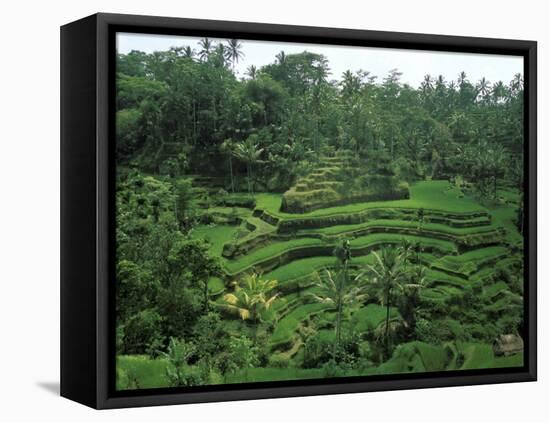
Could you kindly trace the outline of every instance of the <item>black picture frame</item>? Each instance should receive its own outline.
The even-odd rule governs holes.
[[[61,27],[61,395],[96,409],[344,393],[498,383],[532,381],[537,378],[536,266],[537,240],[536,205],[537,75],[537,44],[533,41],[526,41],[281,25],[110,14],[99,13]],[[524,57],[525,95],[525,167],[525,271],[525,365],[521,368],[379,376],[213,386],[185,390],[172,388],[115,392],[114,387],[114,320],[113,316],[114,234],[114,60],[115,36],[116,32],[131,32],[179,35],[197,35],[224,38],[250,39],[440,51],[518,55]]]

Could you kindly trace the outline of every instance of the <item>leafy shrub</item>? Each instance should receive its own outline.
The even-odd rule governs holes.
[[[166,369],[166,375],[172,386],[192,386],[204,384],[205,380],[200,369],[193,368],[188,365],[189,360],[196,353],[196,348],[194,344],[181,340],[175,338],[171,338],[168,348],[168,352],[164,354],[169,364]]]
[[[222,198],[220,202],[222,206],[231,207],[238,207],[252,209],[256,208],[256,198],[249,196],[245,196],[227,195]]]
[[[278,353],[280,354],[275,354],[270,357],[268,363],[270,367],[283,368],[288,368],[290,362],[289,358],[286,354]]]
[[[156,309],[147,309],[137,313],[129,318],[124,327],[124,334],[123,349],[126,354],[138,354],[146,352],[151,345],[158,345],[162,343],[162,326],[163,319]]]
[[[319,331],[308,339],[305,345],[303,366],[306,368],[316,368],[321,367],[326,363],[333,358],[334,333],[331,331]]]
[[[466,336],[464,329],[460,323],[455,320],[450,319],[438,320],[434,320],[430,321],[425,319],[418,319],[415,330],[416,339],[429,343],[436,344],[446,341],[449,341],[457,339],[464,339]]]

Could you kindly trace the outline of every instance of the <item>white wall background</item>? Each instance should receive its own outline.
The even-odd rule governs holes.
[[[550,154],[547,142],[550,129],[547,117],[550,112],[550,34],[545,2],[532,0],[471,1],[450,2],[420,0],[362,1],[341,0],[332,2],[287,0],[265,1],[226,0],[192,1],[151,0],[13,1],[3,2],[0,44],[0,285],[0,420],[7,422],[40,420],[45,421],[168,421],[235,421],[290,422],[306,419],[313,422],[356,421],[391,421],[454,422],[483,421],[516,422],[532,416],[535,421],[544,421],[543,415],[548,414],[549,366],[545,356],[549,346],[548,325],[550,317],[547,283],[550,269],[548,263],[550,247],[544,242],[550,235],[546,217],[550,207],[547,185],[550,181],[550,167],[544,166]],[[530,383],[301,398],[165,407],[97,412],[58,397],[59,359],[59,26],[98,11],[335,27],[526,39],[539,41],[539,277],[539,382]]]

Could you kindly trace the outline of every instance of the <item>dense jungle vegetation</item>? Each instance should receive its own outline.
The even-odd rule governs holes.
[[[521,366],[523,362],[523,82],[520,73],[507,82],[471,81],[463,71],[454,81],[427,74],[419,88],[402,83],[397,68],[379,79],[365,71],[348,72],[331,80],[328,58],[307,50],[299,54],[279,53],[267,67],[250,66],[245,76],[236,77],[235,66],[243,57],[241,41],[202,39],[198,52],[189,47],[148,54],[137,51],[117,55],[116,135],[117,163],[117,262],[116,266],[117,360],[117,389],[126,389]]]

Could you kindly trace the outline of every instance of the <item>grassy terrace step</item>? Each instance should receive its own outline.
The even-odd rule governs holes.
[[[279,349],[286,349],[292,341],[294,333],[302,322],[323,311],[329,308],[331,308],[325,304],[319,303],[311,303],[300,306],[279,321],[270,339],[270,343],[272,350]]]
[[[391,208],[417,210],[419,208],[423,208],[427,211],[441,212],[451,218],[458,219],[465,217],[473,218],[487,215],[487,209],[469,197],[458,198],[460,194],[456,188],[449,189],[449,181],[421,181],[410,186],[411,198],[406,200],[380,201],[350,204],[343,206],[330,207],[300,214],[280,212],[282,198],[280,194],[263,193],[257,195],[257,209],[264,211],[275,218],[288,220],[297,219],[305,219],[354,213],[376,208],[383,209]]]
[[[204,225],[195,227],[191,233],[191,237],[197,239],[201,238],[207,240],[210,244],[210,251],[213,256],[217,257],[221,256],[224,244],[232,239],[236,230],[236,226],[232,225],[222,225],[218,224],[216,225]]]
[[[217,296],[221,294],[225,291],[225,285],[222,279],[215,277],[211,277],[208,281],[208,286],[209,294],[212,296]]]
[[[507,293],[509,292],[509,288],[507,284],[504,282],[500,281],[498,282],[493,284],[485,287],[483,289],[483,296],[487,298],[487,299],[491,299],[500,295],[500,294]]]
[[[325,270],[330,270],[334,268],[335,262],[333,257],[311,257],[313,258],[294,261],[284,266],[282,266],[267,274],[265,278],[275,279],[279,281],[277,289],[281,294],[297,293],[302,293],[309,289],[318,282],[319,273]],[[353,278],[356,276],[358,270],[364,267],[368,264],[374,264],[374,256],[370,254],[365,256],[355,257],[350,265],[350,277]],[[287,271],[287,266],[292,266],[296,263],[302,262],[307,260],[310,267],[304,267],[299,271],[293,273],[300,273],[300,276],[290,277]]]
[[[300,238],[295,240],[275,242],[263,248],[253,251],[248,255],[235,260],[225,260],[224,265],[229,276],[234,277],[239,274],[257,267],[264,272],[268,272],[279,266],[286,264],[296,259],[319,256],[332,256],[335,243],[326,243],[314,238]],[[366,255],[372,250],[388,244],[398,244],[404,239],[414,242],[418,242],[427,250],[436,250],[444,254],[455,254],[457,250],[455,244],[451,242],[424,237],[385,233],[367,235],[351,240],[352,254],[356,256]]]
[[[275,217],[264,211],[256,210],[256,213],[263,219],[274,224],[278,224],[279,232],[284,233],[292,233],[299,230],[318,229],[323,229],[338,226],[346,226],[359,225],[374,220],[391,220],[409,222],[417,226],[419,225],[418,216],[418,209],[401,207],[402,208],[390,207],[372,207],[357,212],[341,213],[330,215],[289,219],[287,218],[282,219]],[[491,224],[490,215],[486,212],[472,212],[450,215],[450,212],[443,212],[436,210],[425,209],[423,227],[427,225],[437,224],[453,228],[463,228],[484,227]]]
[[[508,272],[515,267],[519,267],[522,263],[522,258],[513,256],[501,259],[500,259],[495,263],[491,266],[483,268],[469,277],[473,280],[488,281],[496,279],[502,272]]]
[[[386,307],[376,304],[369,304],[354,312],[351,318],[354,332],[361,333],[369,332],[375,329],[386,320]],[[390,307],[390,319],[395,319],[401,317],[395,307]]]
[[[432,264],[433,269],[439,270],[455,276],[468,278],[473,274],[478,271],[481,267],[496,263],[500,259],[505,258],[509,253],[508,248],[497,246],[481,248],[458,255],[453,255],[442,257]]]
[[[456,243],[459,247],[470,248],[476,246],[484,246],[501,243],[506,233],[505,229],[494,225],[485,227],[463,228],[453,228],[439,224],[427,224],[420,230],[415,222],[398,220],[388,220],[380,219],[354,225],[342,225],[319,229],[297,231],[294,236],[316,236],[324,240],[329,242],[343,236],[352,238],[369,234],[380,233],[396,233],[406,235],[421,236],[450,241]]]
[[[468,280],[461,277],[454,276],[447,273],[446,272],[428,268],[425,275],[428,282],[428,286],[438,286],[444,284],[454,286],[460,288],[470,283]]]
[[[405,228],[419,229],[419,225],[417,221],[393,219],[373,219],[362,223],[347,225],[338,225],[316,229],[307,229],[298,231],[297,234],[304,234],[317,233],[325,235],[334,235],[351,234],[358,231],[372,227]],[[490,233],[499,228],[497,225],[474,226],[454,227],[438,223],[424,223],[422,226],[422,231],[431,232],[440,232],[460,236],[465,235],[486,233]]]
[[[252,212],[250,209],[241,207],[233,207],[215,206],[208,208],[208,213],[217,216],[222,216],[227,218],[235,216],[239,218],[247,218],[251,216]]]
[[[326,268],[332,268],[336,262],[335,257],[331,255],[329,256],[319,256],[295,260],[287,264],[280,266],[264,275],[267,279],[275,279],[279,281],[279,286],[283,285],[287,282],[290,283],[313,274]],[[365,255],[363,256],[353,256],[350,262],[350,267],[361,266],[374,263],[374,257],[371,255]]]
[[[433,287],[427,288],[422,290],[420,294],[423,299],[439,301],[445,301],[452,297],[462,295],[462,290],[454,286],[446,285],[440,285]]]
[[[249,234],[237,240],[232,240],[225,243],[223,247],[222,256],[228,258],[237,257],[248,253],[249,251],[267,241],[270,237],[270,235],[276,232],[276,227],[257,217],[252,216],[247,218],[245,222],[247,229],[251,231]]]

